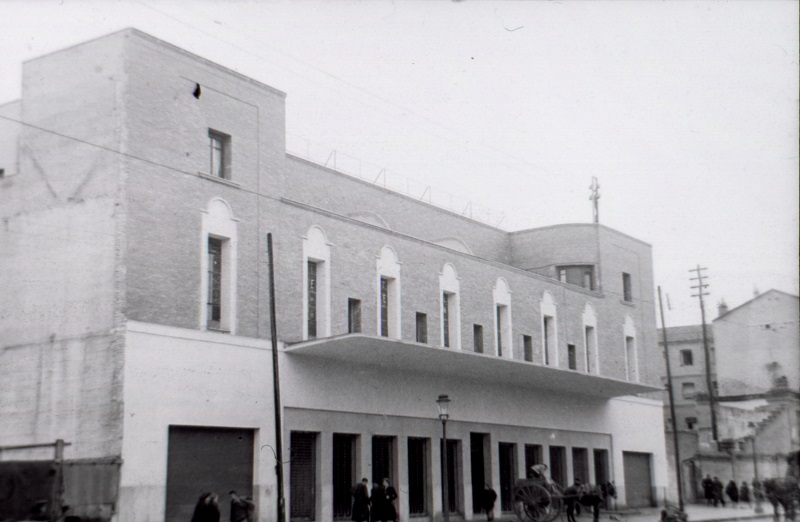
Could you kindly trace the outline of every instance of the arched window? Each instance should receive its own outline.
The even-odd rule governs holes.
[[[304,340],[331,336],[330,313],[330,244],[324,231],[318,225],[312,225],[303,239],[303,336]]]
[[[239,220],[235,217],[229,204],[221,198],[213,198],[208,204],[202,215],[201,234],[201,279],[204,283],[201,288],[200,328],[235,334],[237,325],[236,317],[237,289],[237,224]]]
[[[590,303],[586,303],[582,317],[584,330],[585,364],[585,369],[587,373],[600,375],[600,364],[599,351],[597,339],[597,318],[593,307]]]
[[[445,347],[460,349],[461,345],[460,320],[460,281],[455,267],[451,263],[446,263],[443,267],[440,277],[440,304],[441,332],[442,346]]]
[[[378,317],[377,331],[380,336],[401,339],[401,312],[400,273],[401,265],[398,261],[396,252],[390,246],[383,246],[377,260],[377,295]]]
[[[497,279],[496,284],[493,290],[493,295],[495,331],[494,337],[495,343],[495,354],[500,357],[513,358],[512,322],[511,309],[511,293],[504,278],[501,277]]]
[[[634,320],[627,314],[624,325],[624,347],[625,359],[626,379],[635,382],[639,382],[638,362],[636,328]]]
[[[557,329],[557,308],[550,291],[545,291],[540,301],[542,338],[542,344],[543,364],[558,367],[559,364]]]

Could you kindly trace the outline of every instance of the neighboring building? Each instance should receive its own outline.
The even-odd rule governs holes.
[[[713,440],[701,325],[673,327],[667,329],[680,451],[684,467],[685,490],[696,497],[701,497],[700,480],[708,474],[751,482],[754,477],[753,460],[753,437],[755,441],[760,478],[783,475],[786,470],[786,455],[800,448],[800,346],[798,297],[775,290],[770,290],[731,310],[724,303],[720,304],[718,317],[706,328],[711,358],[711,378],[715,391],[715,408],[720,445]],[[674,473],[672,460],[673,448],[669,410],[665,395],[665,422],[670,473]],[[659,336],[659,344],[663,351],[663,342]]]
[[[25,124],[2,124],[0,159],[6,174],[0,182],[0,270],[5,306],[0,317],[0,418],[0,462],[49,458],[51,448],[19,447],[64,439],[68,465],[90,464],[66,478],[66,498],[76,515],[124,521],[186,521],[203,490],[220,493],[225,517],[227,490],[254,495],[260,520],[276,520],[275,423],[266,233],[273,233],[287,507],[290,520],[349,519],[352,484],[389,477],[398,487],[400,519],[431,519],[442,512],[442,483],[448,487],[451,510],[470,520],[482,517],[476,498],[487,481],[499,491],[498,512],[512,509],[511,486],[534,462],[548,463],[557,482],[616,480],[621,506],[651,505],[662,498],[667,482],[661,402],[636,396],[660,388],[650,245],[601,225],[573,224],[508,233],[285,153],[285,94],[138,31],[126,30],[24,63],[22,99],[0,108],[1,113]],[[436,401],[440,393],[452,398],[444,473]],[[87,484],[103,486],[100,498]]]

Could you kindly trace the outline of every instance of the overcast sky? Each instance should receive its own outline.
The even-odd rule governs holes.
[[[552,2],[312,2],[44,1],[0,2],[0,103],[20,98],[20,62],[127,27],[135,27],[287,93],[287,148],[323,164],[335,148],[337,168],[374,180],[386,168],[388,184],[510,230],[592,220],[589,186],[593,175],[600,181],[600,222],[652,244],[656,282],[670,298],[667,326],[700,323],[699,306],[691,296],[689,269],[700,263],[710,276],[709,319],[716,315],[715,305],[723,297],[732,308],[771,288],[798,294],[798,1]]]

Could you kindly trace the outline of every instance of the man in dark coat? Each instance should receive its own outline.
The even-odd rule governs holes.
[[[742,482],[739,488],[739,501],[741,504],[745,504],[745,502],[749,508],[751,506],[750,495],[750,491],[748,485],[746,481],[742,481]]]
[[[370,522],[386,522],[387,509],[386,507],[387,501],[386,492],[383,485],[376,483],[373,484],[369,499],[371,507],[371,511]]]
[[[369,521],[370,517],[368,482],[367,478],[363,478],[361,482],[352,488],[351,494],[353,497],[353,502],[351,520],[355,522],[365,522]]]
[[[196,505],[191,522],[220,522],[220,512],[217,495],[211,492],[207,492],[200,496]]]
[[[709,474],[702,480],[701,484],[703,489],[706,505],[712,505],[714,502],[714,484]]]
[[[725,503],[723,493],[723,485],[719,478],[715,476],[713,480],[714,504],[716,508],[720,503],[722,507],[725,507]]]
[[[738,488],[736,484],[732,479],[728,483],[725,488],[725,492],[734,506],[737,507],[738,503]]]
[[[494,507],[497,497],[496,491],[492,488],[490,484],[485,483],[483,493],[481,497],[481,506],[486,513],[487,519],[488,522],[492,522],[494,519]]]
[[[385,510],[384,515],[384,519],[388,522],[397,522],[397,512],[393,503],[398,497],[397,493],[395,489],[388,478],[384,478],[383,485],[386,501],[384,506]]]

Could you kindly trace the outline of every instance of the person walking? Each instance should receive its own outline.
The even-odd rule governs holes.
[[[738,488],[736,484],[732,479],[728,483],[725,488],[725,492],[732,504],[734,508],[738,507],[739,496],[738,493]]]
[[[397,522],[397,512],[393,502],[398,498],[398,494],[388,478],[383,478],[383,487],[385,495],[385,502],[384,509],[385,507],[384,520],[388,522]]]
[[[721,504],[722,507],[725,507],[725,503],[723,493],[723,485],[719,478],[715,476],[713,480],[714,505],[716,507]]]
[[[386,522],[386,507],[387,501],[386,492],[382,484],[375,482],[371,491],[369,499],[371,507],[370,518],[370,522]]]
[[[206,492],[199,497],[195,507],[191,522],[220,522],[220,518],[221,514],[218,503],[218,496],[212,492]]]
[[[231,490],[229,493],[231,499],[230,508],[230,522],[252,522],[252,512],[254,511],[255,505],[250,499],[239,496],[235,490]]]
[[[702,480],[701,485],[703,489],[706,505],[712,505],[714,502],[714,484],[712,479],[710,475],[708,475]]]
[[[354,486],[351,491],[353,499],[351,518],[352,522],[368,522],[370,519],[370,512],[368,484],[368,478],[362,478],[362,481]]]
[[[481,508],[485,511],[487,518],[487,522],[492,522],[494,519],[494,508],[497,497],[497,493],[491,486],[489,483],[485,483],[483,492],[481,496]]]
[[[746,481],[742,481],[742,482],[739,488],[739,503],[744,504],[746,503],[748,507],[752,507],[750,499],[750,491],[748,485]]]

